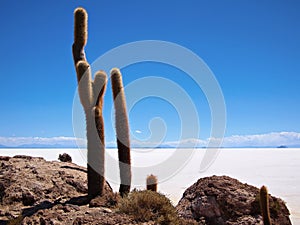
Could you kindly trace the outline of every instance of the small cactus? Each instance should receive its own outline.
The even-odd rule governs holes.
[[[157,181],[158,183],[157,177],[151,174],[152,175],[147,176],[146,183],[147,190],[149,190],[157,192]]]
[[[114,100],[115,114],[115,122],[117,138],[118,154],[119,159],[120,177],[121,182],[119,190],[121,196],[127,195],[130,191],[131,179],[131,166],[130,149],[129,130],[129,126],[127,114],[126,103],[123,84],[122,80],[122,76],[120,70],[116,68],[111,70],[111,81]]]
[[[105,154],[104,131],[104,123],[102,115],[103,101],[103,97],[106,89],[107,77],[104,71],[98,71],[95,75],[94,82],[92,79],[90,66],[86,60],[85,55],[84,48],[87,42],[87,12],[82,8],[77,8],[74,13],[74,18],[75,22],[74,27],[74,42],[72,47],[74,63],[76,68],[79,97],[85,113],[87,132],[87,148],[88,152],[87,154],[88,166],[87,164],[88,172],[88,195],[90,199],[103,194],[105,181],[104,176],[104,162]]]
[[[264,225],[271,225],[271,222],[269,208],[269,197],[267,188],[264,186],[263,185],[260,189],[260,205],[263,218]]]

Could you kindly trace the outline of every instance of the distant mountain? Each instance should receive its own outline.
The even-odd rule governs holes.
[[[281,145],[276,148],[289,148],[285,145]]]
[[[156,147],[158,148],[174,148],[174,146],[166,144],[162,144],[158,146]]]
[[[300,145],[289,145],[286,147],[291,148],[300,148]]]

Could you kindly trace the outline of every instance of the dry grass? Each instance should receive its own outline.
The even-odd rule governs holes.
[[[171,203],[169,199],[162,194],[155,192],[146,190],[144,191],[135,191],[131,192],[128,196],[120,200],[119,205],[119,211],[126,214],[133,216],[136,221],[141,222],[153,221],[156,223],[163,225],[173,224],[175,225],[180,224],[178,216],[175,208]]]

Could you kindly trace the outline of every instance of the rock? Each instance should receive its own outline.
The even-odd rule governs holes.
[[[7,161],[11,158],[10,157],[6,156],[0,156],[0,161]]]
[[[231,224],[263,224],[259,204],[259,189],[253,186],[239,182],[238,180],[225,176],[211,176],[213,177],[202,178],[186,190],[183,195],[176,208],[180,217],[187,219],[192,219],[196,221],[200,224],[214,225]],[[276,197],[270,196],[270,209],[272,224],[288,225],[292,224],[289,218],[289,212],[286,206],[282,200]]]
[[[30,206],[34,204],[35,203],[35,199],[33,194],[30,192],[23,192],[22,195],[22,202],[24,206]]]
[[[59,154],[59,155],[58,159],[62,162],[72,162],[72,159],[70,155],[66,153],[62,153],[64,154]]]
[[[110,193],[103,196],[99,196],[91,200],[89,204],[89,207],[115,207],[118,203],[119,199],[121,198],[119,194],[117,193]]]
[[[22,159],[26,159],[28,160],[32,159],[32,156],[22,155],[16,155],[12,158]]]
[[[59,214],[55,210],[63,212],[67,214],[70,213],[76,214],[80,210],[80,206],[84,205],[89,210],[87,196],[87,169],[72,163],[60,162],[50,162],[39,157],[23,156],[1,157],[0,164],[1,169],[0,176],[0,221],[8,221],[12,219],[19,219],[24,216],[24,221],[34,221],[39,224],[44,223],[49,224],[57,219],[49,217],[52,215]],[[105,194],[113,193],[111,188],[107,182],[105,188]],[[64,208],[59,209],[58,205],[64,205]],[[36,215],[39,213],[42,213],[46,216]],[[60,222],[63,224],[73,224],[69,223]],[[65,220],[67,216],[62,218]]]
[[[108,208],[104,207],[102,207],[101,210],[105,213],[112,213],[112,210]]]

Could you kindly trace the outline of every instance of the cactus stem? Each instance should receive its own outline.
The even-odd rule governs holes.
[[[122,197],[128,194],[130,190],[131,180],[131,166],[130,149],[129,130],[129,126],[127,113],[125,96],[124,91],[121,73],[119,69],[115,68],[111,70],[111,81],[114,100],[115,112],[115,118],[117,138],[118,154],[119,160],[120,176],[121,182],[119,190]]]
[[[264,186],[262,186],[260,190],[260,205],[263,218],[264,225],[271,225],[270,213],[269,210],[269,197],[267,188]]]

